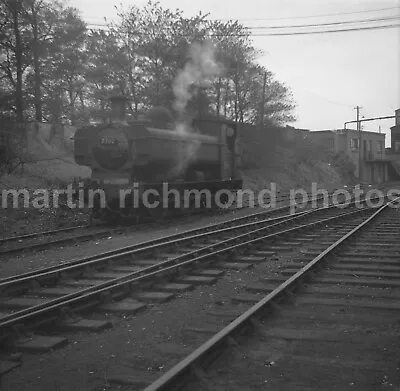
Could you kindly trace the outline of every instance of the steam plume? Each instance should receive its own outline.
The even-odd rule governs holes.
[[[179,120],[176,124],[175,128],[178,133],[183,134],[193,133],[193,130],[185,118],[185,111],[188,103],[195,94],[199,87],[208,87],[213,79],[222,73],[222,68],[215,59],[215,48],[210,40],[203,43],[196,43],[192,44],[189,50],[189,60],[186,64],[183,70],[179,72],[173,83],[173,91],[175,98],[173,106],[177,112]],[[186,169],[191,160],[195,158],[200,145],[200,141],[187,142],[184,150],[180,150],[177,157],[178,163],[175,171],[179,173]]]
[[[221,75],[222,67],[215,61],[215,49],[211,41],[206,41],[202,44],[196,43],[192,44],[189,50],[189,55],[190,59],[186,64],[183,70],[179,72],[173,84],[173,92],[176,99],[173,106],[178,113],[180,118],[182,118],[188,102],[194,95],[193,87],[207,87],[214,77]]]

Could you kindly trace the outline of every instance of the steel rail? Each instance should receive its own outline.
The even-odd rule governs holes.
[[[82,225],[46,231],[36,232],[31,233],[22,235],[6,237],[7,238],[0,238],[0,245],[5,243],[10,242],[38,237],[43,236],[49,236],[54,235],[60,233],[67,232],[79,229],[92,228],[90,227],[98,228],[102,228],[103,224],[95,226],[89,225]],[[290,194],[280,195],[276,201],[280,202],[289,198],[290,198]],[[334,190],[328,193],[329,198],[333,193],[334,195]],[[115,228],[112,230],[124,229],[124,226],[119,228]],[[20,250],[19,248],[10,250],[11,251],[16,251]],[[238,210],[248,208],[248,206],[243,208],[238,208]],[[57,241],[48,244],[57,244]],[[308,202],[316,200],[314,198],[308,201]],[[71,238],[65,238],[68,239],[73,239]],[[280,208],[285,208],[284,206]],[[104,231],[105,233],[108,231]]]
[[[21,280],[26,277],[44,277],[47,273],[52,274],[52,272],[62,272],[67,270],[71,270],[70,267],[82,267],[85,265],[89,265],[95,262],[107,261],[111,259],[125,256],[139,252],[152,250],[160,246],[164,246],[171,245],[175,243],[179,243],[183,240],[192,240],[203,236],[241,228],[248,226],[287,219],[297,218],[308,211],[303,211],[288,215],[262,220],[258,220],[240,225],[235,225],[231,227],[221,228],[219,230],[209,231],[211,229],[228,225],[242,220],[246,220],[266,214],[267,212],[263,211],[258,213],[232,219],[222,222],[189,230],[152,240],[147,241],[113,250],[93,256],[69,262],[66,264],[56,265],[17,275],[8,277],[0,280],[0,290],[8,282]],[[320,210],[324,208],[319,208],[314,211]],[[190,233],[193,236],[187,237]],[[274,212],[279,211],[275,208]],[[332,208],[335,206],[328,206]]]
[[[324,224],[353,215],[361,213],[369,212],[370,208],[365,208],[321,220],[316,222],[303,225],[266,235],[224,248],[187,260],[179,262],[182,258],[187,257],[188,254],[164,261],[157,264],[109,281],[49,301],[42,304],[27,308],[13,313],[0,319],[0,331],[17,325],[26,321],[30,318],[37,317],[44,314],[48,315],[52,312],[69,306],[105,293],[110,294],[112,290],[119,289],[123,287],[131,289],[133,285],[158,275],[167,273],[184,267],[225,253],[225,254],[246,246],[255,244],[265,240]],[[211,248],[236,241],[250,234],[246,233],[237,237],[231,238],[220,243],[207,246]],[[189,254],[197,254],[200,250],[195,250]]]
[[[99,231],[67,237],[37,243],[33,243],[17,247],[8,248],[4,249],[0,249],[0,256],[5,256],[9,254],[31,250],[39,250],[48,247],[52,246],[65,244],[69,242],[72,242],[77,240],[82,241],[93,238],[99,236],[113,234],[125,231],[129,229],[129,227],[119,227],[117,228],[112,228],[106,229]],[[88,230],[89,229],[101,228],[94,226],[87,226]],[[40,238],[39,234],[36,238]],[[74,230],[78,230],[75,227]],[[63,233],[60,231],[59,233]],[[56,235],[57,233],[53,233]]]
[[[79,260],[59,265],[49,267],[26,273],[8,277],[0,280],[0,290],[12,284],[29,281],[33,278],[42,278],[51,276],[55,274],[69,272],[73,270],[95,265],[101,262],[106,262],[128,256],[135,255],[139,253],[156,250],[162,247],[174,245],[211,235],[228,232],[243,228],[275,221],[281,221],[263,228],[272,227],[283,222],[293,220],[303,216],[310,211],[298,213],[294,215],[287,215],[260,221],[252,222],[238,226],[234,226],[206,232],[202,229],[197,229],[201,232],[187,237],[176,234],[177,238],[161,238],[160,242],[154,241],[147,241],[133,246],[133,249],[124,252],[103,257],[97,259]],[[171,239],[164,241],[162,239]],[[321,209],[316,210],[320,211]]]
[[[400,197],[387,203],[376,211],[363,222],[339,239],[283,283],[241,315],[189,355],[183,360],[177,364],[149,386],[144,389],[144,391],[171,391],[174,384],[178,383],[182,385],[184,376],[190,375],[191,370],[195,370],[200,362],[215,349],[225,343],[229,343],[228,339],[230,338],[253,319],[257,318],[257,314],[262,310],[271,305],[279,298],[289,290],[295,288],[309,272],[323,261],[346,241],[376,218],[378,215],[392,204],[399,201]]]
[[[73,231],[78,229],[97,228],[102,228],[102,226],[106,226],[106,224],[93,225],[87,224],[89,225],[81,225],[45,231],[34,232],[26,234],[6,237],[4,238],[0,238],[0,245],[2,245],[9,242],[13,242],[21,240],[29,239],[37,237],[46,236],[50,236],[58,234]],[[284,195],[279,197],[278,202],[285,200],[291,196],[289,195]],[[117,227],[111,228],[110,226],[110,231],[115,230],[122,229],[125,227]],[[53,242],[56,243],[58,242]]]
[[[72,231],[81,228],[102,228],[102,225],[98,226],[92,226],[89,225],[83,226],[72,227],[51,231],[38,232],[20,236],[16,236],[0,239],[0,256],[30,250],[37,250],[56,245],[60,245],[77,240],[83,240],[92,238],[98,236],[122,232],[134,228],[140,228],[144,225],[125,226],[110,228],[102,231],[76,236],[51,240],[46,242],[34,243],[23,246],[6,249],[1,250],[1,246],[7,243],[26,239],[39,238],[42,236],[49,237],[59,233]],[[270,209],[257,213],[269,213],[278,212],[285,208],[289,208],[293,205],[291,205],[278,208]],[[289,198],[289,195],[280,198],[279,202]],[[249,205],[242,208],[235,208],[238,210],[249,208]],[[232,209],[228,208],[222,210],[222,212],[227,212]],[[146,225],[148,227],[157,222],[153,222]],[[312,202],[316,199],[310,199],[306,202]],[[167,220],[167,222],[173,222],[173,220]],[[246,218],[244,217],[238,217],[237,219]],[[327,195],[330,196],[331,192]]]
[[[225,231],[233,230],[247,226],[279,220],[297,218],[308,211],[303,211],[292,214],[263,220],[259,220],[245,224],[224,228],[217,229],[217,228],[253,218],[257,218],[291,208],[294,205],[290,205],[270,210],[259,212],[206,226],[189,230],[133,245],[126,246],[118,249],[98,254],[94,256],[87,257],[59,265],[52,266],[21,274],[5,278],[0,280],[0,290],[13,282],[23,282],[27,280],[31,277],[41,278],[87,266],[102,262],[105,262],[141,252],[150,251],[162,246],[166,246],[180,243],[183,241],[196,239],[200,237]],[[331,206],[314,209],[313,211],[318,211],[327,208],[333,208],[336,206]],[[317,197],[310,200],[312,202],[321,199]],[[348,205],[353,205],[357,201],[353,201]],[[188,237],[187,235],[193,235]],[[209,230],[214,229],[214,231]]]
[[[99,264],[103,262],[109,262],[123,257],[135,255],[138,253],[157,250],[161,247],[176,245],[189,241],[189,242],[206,236],[220,234],[271,222],[280,221],[276,223],[258,229],[261,231],[281,225],[303,217],[309,214],[331,209],[338,208],[334,205],[330,205],[307,211],[298,212],[292,215],[287,215],[260,221],[256,221],[224,228],[212,231],[207,231],[208,227],[199,228],[179,234],[172,235],[172,239],[164,242],[162,237],[159,242],[153,241],[144,242],[143,244],[134,245],[134,249],[124,252],[108,256],[92,259],[87,259],[79,260],[64,264],[54,266],[10,277],[0,280],[0,291],[10,285],[19,284],[35,279],[41,279],[59,274],[73,271],[79,269]],[[199,252],[215,246],[215,244],[195,250],[194,252]],[[195,233],[190,236],[181,236],[187,233]],[[253,233],[258,230],[243,234],[245,236]],[[356,204],[353,200],[349,205]],[[192,252],[181,255],[191,254]],[[225,225],[220,223],[216,225]],[[242,221],[242,218],[237,219]]]
[[[60,233],[67,232],[79,229],[85,229],[91,227],[88,225],[81,225],[77,226],[69,227],[53,230],[47,231],[35,232],[18,236],[12,236],[4,238],[0,238],[0,245],[9,242],[27,239],[43,236],[48,236]]]
[[[138,228],[142,225],[136,225],[132,226],[126,226],[110,228],[110,229],[98,232],[94,232],[90,234],[52,240],[47,242],[35,243],[25,246],[1,250],[0,251],[0,256],[30,250],[38,250],[55,245],[59,245],[74,241],[75,240],[84,240],[103,235],[122,232],[131,228]],[[59,233],[72,231],[81,228],[100,228],[104,225],[103,225],[91,226],[92,225],[71,227],[50,231],[37,232],[19,236],[14,236],[0,239],[0,247],[8,242],[13,242],[26,239],[31,239],[35,237],[47,236],[48,237]],[[285,208],[289,208],[293,205],[298,203],[295,198],[294,202],[287,206],[271,209],[265,208],[269,210],[258,212],[259,213],[271,213]],[[275,201],[280,202],[291,198],[291,194],[286,194],[275,198]],[[307,197],[307,203],[323,198],[324,196],[320,197],[315,197],[309,200]],[[236,207],[234,210],[239,210],[248,208],[251,206],[244,206],[240,208]],[[231,207],[222,210],[223,213],[230,211]],[[328,197],[331,197],[334,193],[334,191],[328,192]],[[157,221],[152,221],[147,226],[151,224],[157,223]],[[167,220],[168,222],[172,222],[172,220]],[[311,195],[308,192],[307,195]],[[260,208],[260,205],[256,206]]]

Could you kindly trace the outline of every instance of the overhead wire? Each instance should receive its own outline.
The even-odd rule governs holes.
[[[240,21],[269,21],[278,20],[301,19],[307,19],[320,17],[337,16],[341,16],[357,14],[366,13],[385,11],[389,10],[400,9],[400,6],[394,7],[389,7],[377,9],[364,10],[349,12],[336,13],[328,14],[310,15],[304,16],[280,17],[272,18],[240,18],[234,19]],[[231,19],[217,19],[221,21],[227,21]],[[217,20],[216,18],[212,20]]]
[[[367,19],[348,21],[341,21],[326,23],[313,24],[299,25],[277,26],[254,26],[246,27],[249,29],[282,29],[293,28],[316,27],[321,27],[337,25],[350,24],[360,23],[377,22],[381,22],[393,20],[399,20],[399,16],[392,16],[388,17],[380,18]]]
[[[267,36],[280,36],[303,35],[308,35],[321,34],[330,33],[347,32],[356,31],[371,30],[375,30],[400,27],[400,23],[392,24],[381,26],[358,27],[354,28],[338,29],[329,30],[313,31],[305,31],[289,32],[267,33],[254,33],[250,35],[252,36],[260,37]],[[245,36],[247,35],[241,34],[236,36]]]
[[[392,16],[390,17],[347,21],[324,23],[300,25],[276,26],[272,26],[244,27],[247,31],[251,32],[251,36],[259,37],[268,36],[279,36],[302,35],[332,33],[345,32],[369,30],[375,30],[400,27],[400,23],[395,23],[373,26],[361,26],[365,23],[380,23],[400,20],[400,16]],[[96,30],[106,30],[102,27],[110,28],[107,24],[100,24],[88,23],[91,29]],[[222,37],[225,36],[248,36],[248,33],[239,33],[237,34],[212,34],[212,36]],[[359,26],[355,26],[347,28],[342,28],[328,29],[331,27],[348,24],[362,24]],[[274,32],[268,32],[252,31],[255,30],[271,30]],[[298,29],[298,31],[283,31],[287,29]],[[312,30],[314,28],[318,28],[320,27],[326,28],[321,30]],[[311,30],[305,31],[301,30],[304,28],[312,29]],[[282,31],[274,31],[276,30],[284,30]]]
[[[348,12],[337,13],[325,14],[312,15],[300,16],[278,17],[270,18],[237,18],[217,19],[211,18],[210,21],[233,21],[231,20],[240,21],[268,21],[285,20],[308,19],[323,17],[336,16],[342,16],[358,14],[376,12],[392,10],[400,10],[400,5],[395,7],[389,7],[376,9],[364,10]],[[104,23],[88,23],[88,25],[103,26],[108,26]]]
[[[285,32],[267,33],[251,33],[251,36],[255,37],[276,36],[281,36],[304,35],[312,35],[329,33],[348,32],[354,31],[373,30],[385,29],[392,28],[396,28],[400,27],[400,23],[396,24],[392,24],[381,26],[359,27],[355,28],[339,29],[330,30],[312,31]],[[247,37],[249,34],[211,34],[211,36],[218,37],[232,36],[233,37]],[[108,26],[104,26],[100,27],[88,27],[93,30],[98,30],[102,31],[107,30]],[[96,25],[90,25],[88,26],[98,26]]]

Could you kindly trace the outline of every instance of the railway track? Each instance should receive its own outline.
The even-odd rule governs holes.
[[[186,237],[212,233],[215,231],[248,224],[252,226],[269,222],[273,223],[290,217],[290,206],[284,206],[270,210],[264,210],[239,217],[197,228],[184,231],[174,234],[151,240],[105,252],[92,256],[65,263],[59,262],[63,266],[58,265],[40,269],[30,272],[0,279],[0,292],[15,282],[20,281],[24,281],[28,278],[33,278],[46,277],[54,272],[61,273],[97,264],[101,266],[105,262],[114,261],[136,253],[136,251],[153,249],[155,246],[170,245],[174,246],[175,242]],[[315,206],[317,206],[320,200],[315,199]],[[296,217],[304,212],[299,212]]]
[[[93,321],[76,316],[87,312],[89,308],[96,307],[101,311],[134,313],[145,308],[147,303],[167,301],[190,284],[195,285],[213,283],[222,273],[220,269],[243,269],[274,254],[274,242],[279,239],[332,225],[333,230],[345,221],[347,225],[352,224],[363,215],[372,213],[369,209],[353,206],[344,211],[334,207],[326,207],[263,221],[258,220],[239,225],[237,221],[229,227],[196,232],[157,244],[81,263],[13,277],[1,281],[2,299],[0,310],[0,329],[3,345],[11,345],[18,350],[44,351],[65,344],[67,338],[56,336],[29,336],[32,331],[51,324],[61,329],[76,330],[97,330],[110,326],[104,321]],[[303,241],[315,240],[306,236]],[[298,244],[302,240],[292,242],[292,246]]]
[[[0,256],[27,251],[38,251],[49,248],[54,246],[58,246],[90,240],[97,238],[107,237],[111,235],[121,234],[145,228],[149,229],[156,227],[165,226],[169,224],[174,224],[181,219],[188,216],[176,216],[172,219],[168,219],[155,222],[149,222],[133,225],[127,225],[114,227],[103,224],[97,225],[82,225],[53,230],[38,232],[34,232],[29,234],[0,238]],[[283,195],[276,198],[278,204],[290,199],[289,195]],[[205,216],[216,211],[193,211],[193,215],[200,214]],[[235,208],[228,208],[219,212],[224,213],[231,212]],[[241,210],[250,206],[246,203]]]
[[[166,369],[165,373],[146,387],[144,391],[179,390],[315,390],[398,390],[400,386],[399,333],[400,266],[398,261],[400,254],[400,203],[398,198],[352,222],[350,229],[341,232],[332,244],[317,240],[302,257],[284,265],[279,276],[265,280],[261,274],[259,284],[247,286],[247,294],[235,298],[236,306],[217,310],[211,315],[208,325],[218,325],[217,319],[226,319],[226,326],[208,334],[212,336],[204,342],[204,332],[197,330],[197,335],[185,342],[194,348],[192,352]],[[143,389],[133,382],[123,390]],[[139,375],[132,369],[132,379]],[[164,356],[163,361],[168,363],[168,358]]]
[[[181,219],[188,216],[175,216],[174,218],[148,223],[126,226],[111,227],[104,225],[82,225],[53,230],[8,237],[0,239],[0,256],[5,256],[28,251],[41,251],[56,246],[79,243],[85,241],[107,237],[115,235],[133,232],[139,230],[163,227],[174,224]],[[283,194],[276,198],[277,205],[287,201],[291,201],[290,194]],[[252,206],[245,202],[242,208],[237,208],[233,207],[220,211],[220,213],[229,213],[236,209],[245,209]],[[207,210],[205,211],[194,211],[193,214],[199,214],[205,216],[216,212]],[[280,211],[290,210],[288,206],[281,209],[277,208]],[[313,198],[309,197],[308,202],[313,202]],[[301,196],[299,194],[295,201]],[[366,185],[363,189],[368,188]],[[316,197],[321,199],[324,197]]]
[[[55,246],[60,246],[72,243],[76,243],[97,238],[105,237],[114,234],[122,233],[128,230],[128,227],[109,228],[104,228],[100,226],[81,225],[60,229],[40,232],[36,232],[29,234],[4,238],[0,239],[0,256],[9,255],[25,251],[40,251]]]

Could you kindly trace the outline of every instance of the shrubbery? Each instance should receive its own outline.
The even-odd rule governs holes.
[[[2,121],[0,128],[0,177],[5,174],[10,174],[17,170],[18,168],[22,170],[23,169],[23,165],[27,158],[26,154],[24,150],[23,135],[23,130],[18,127],[11,126],[10,124],[6,125]]]

